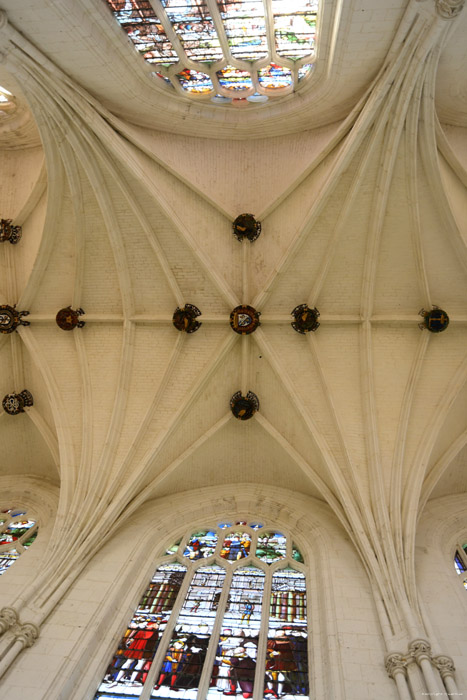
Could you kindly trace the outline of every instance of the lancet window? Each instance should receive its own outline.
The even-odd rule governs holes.
[[[198,697],[218,700],[223,695],[251,698],[309,698],[309,686],[306,578],[304,560],[297,546],[288,535],[266,524],[244,520],[235,522],[224,522],[190,531],[184,538],[167,548],[162,561],[156,569],[108,665],[94,698],[102,700],[121,700],[128,697],[194,700]]]
[[[463,576],[463,585],[467,590],[467,543],[461,544],[463,545],[458,544],[456,548],[454,559],[454,566],[456,571],[458,575]]]
[[[26,509],[21,508],[12,507],[0,510],[0,575],[4,573],[16,560],[34,541],[38,533],[38,529],[36,521],[30,518],[27,513]]]

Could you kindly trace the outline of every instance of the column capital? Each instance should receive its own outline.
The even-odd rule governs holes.
[[[418,663],[425,658],[431,661],[432,656],[431,647],[430,643],[427,640],[419,638],[421,639],[416,639],[411,642],[408,647],[409,655],[415,659]]]
[[[406,659],[401,653],[396,652],[388,654],[385,659],[385,664],[386,670],[389,676],[394,679],[397,673],[401,673],[406,675],[406,671],[407,665]]]
[[[39,636],[40,630],[38,626],[33,623],[28,623],[26,622],[19,626],[16,635],[16,639],[22,643],[24,649],[26,647],[31,647],[35,642]]]
[[[439,16],[444,19],[452,19],[459,15],[463,8],[466,0],[436,0],[435,4],[436,6],[436,11]]]
[[[438,670],[440,674],[443,679],[447,676],[454,676],[455,670],[455,666],[452,658],[446,655],[438,655],[440,656],[433,657],[432,661]]]

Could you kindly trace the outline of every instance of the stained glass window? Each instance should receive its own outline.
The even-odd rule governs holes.
[[[36,521],[27,517],[27,510],[20,508],[10,508],[0,511],[0,574],[4,573],[25,550],[32,544],[36,537],[38,529]]]
[[[312,0],[232,0],[104,0],[139,54],[150,64],[157,64],[157,71],[153,74],[161,86],[182,87],[186,96],[212,100],[216,104],[238,104],[242,100],[249,100],[243,104],[267,102],[267,97],[279,97],[296,89],[312,71],[315,53],[315,39],[318,14],[318,0]],[[180,70],[175,72],[169,68],[174,64],[179,64]],[[194,70],[193,61],[200,66],[200,70]],[[233,91],[236,96],[228,101]]]
[[[464,575],[463,584],[467,590],[467,578],[465,575],[467,571],[467,543],[464,543],[462,546],[458,545],[454,558],[454,568],[458,575]]]
[[[308,670],[307,613],[305,568],[299,551],[287,534],[263,523],[239,519],[234,525],[231,521],[221,521],[215,526],[193,530],[165,550],[165,563],[158,566],[111,658],[94,700],[119,700],[134,697],[194,700],[198,697],[217,699],[223,694],[251,698],[257,682],[257,697],[308,698],[309,679]]]

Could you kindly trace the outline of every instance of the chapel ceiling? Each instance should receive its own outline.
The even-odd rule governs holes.
[[[9,52],[8,68],[22,85],[43,145],[1,154],[9,185],[2,193],[2,216],[22,225],[24,235],[18,244],[1,243],[2,264],[9,272],[0,279],[0,302],[28,311],[30,324],[0,338],[2,395],[29,389],[35,404],[16,417],[2,414],[0,425],[6,474],[20,461],[21,471],[62,483],[61,512],[69,518],[82,503],[82,519],[101,508],[111,529],[147,500],[213,484],[234,488],[265,483],[304,493],[326,502],[352,535],[360,528],[370,540],[386,517],[391,519],[396,537],[413,537],[417,511],[448,469],[450,489],[465,489],[462,457],[466,436],[467,259],[465,245],[465,171],[447,132],[438,126],[433,99],[438,55],[448,29],[426,4],[410,3],[402,22],[407,31],[394,35],[406,3],[389,8],[383,40],[373,42],[372,71],[350,49],[353,33],[348,30],[371,7],[376,24],[384,16],[374,3],[351,5],[342,21],[347,37],[335,62],[355,71],[345,90],[343,74],[334,74],[321,104],[311,93],[293,106],[255,108],[250,117],[225,117],[227,125],[215,135],[229,136],[232,124],[249,142],[187,136],[201,121],[177,102],[172,111],[155,90],[154,96],[120,47],[121,38],[97,2],[34,4],[35,46],[30,45],[32,15],[8,0],[4,5],[12,24],[0,36]],[[233,308],[247,303],[261,313],[259,329],[245,336],[234,333],[228,321]],[[237,421],[230,409],[231,395],[252,391],[259,397],[260,409],[249,421]],[[320,310],[318,330],[301,335],[293,329],[291,311],[301,303]],[[429,311],[434,304],[448,312],[451,324],[442,334],[419,329],[421,307]],[[173,312],[189,303],[199,308],[201,327],[190,335],[173,328]],[[233,236],[232,220],[249,211],[262,223],[261,235],[253,242]],[[56,313],[69,306],[83,310],[84,327],[66,331],[56,326]],[[130,71],[133,109],[116,89],[115,76]],[[89,38],[80,37],[93,17],[100,40],[89,53]],[[82,18],[70,41],[72,20],[78,11]],[[213,124],[202,121],[201,136],[208,136]],[[256,118],[262,125],[262,138],[254,139]],[[305,114],[309,129],[297,134]],[[270,138],[264,138],[269,118],[273,124]],[[185,109],[186,125],[178,129]]]

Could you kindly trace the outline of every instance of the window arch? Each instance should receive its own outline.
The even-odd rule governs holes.
[[[10,507],[0,511],[0,575],[4,573],[14,562],[34,541],[38,532],[38,528],[35,520],[29,518],[25,508],[17,507]]]
[[[271,698],[280,697],[307,698],[309,689],[306,585],[304,561],[299,549],[288,534],[264,523],[243,520],[224,522],[192,530],[166,550],[163,562],[156,569],[112,657],[94,698],[102,700],[119,700],[130,697],[194,699],[198,697],[219,699],[223,695]]]
[[[463,585],[467,590],[467,543],[461,545],[457,543],[454,558],[454,567],[458,575],[463,576]]]

